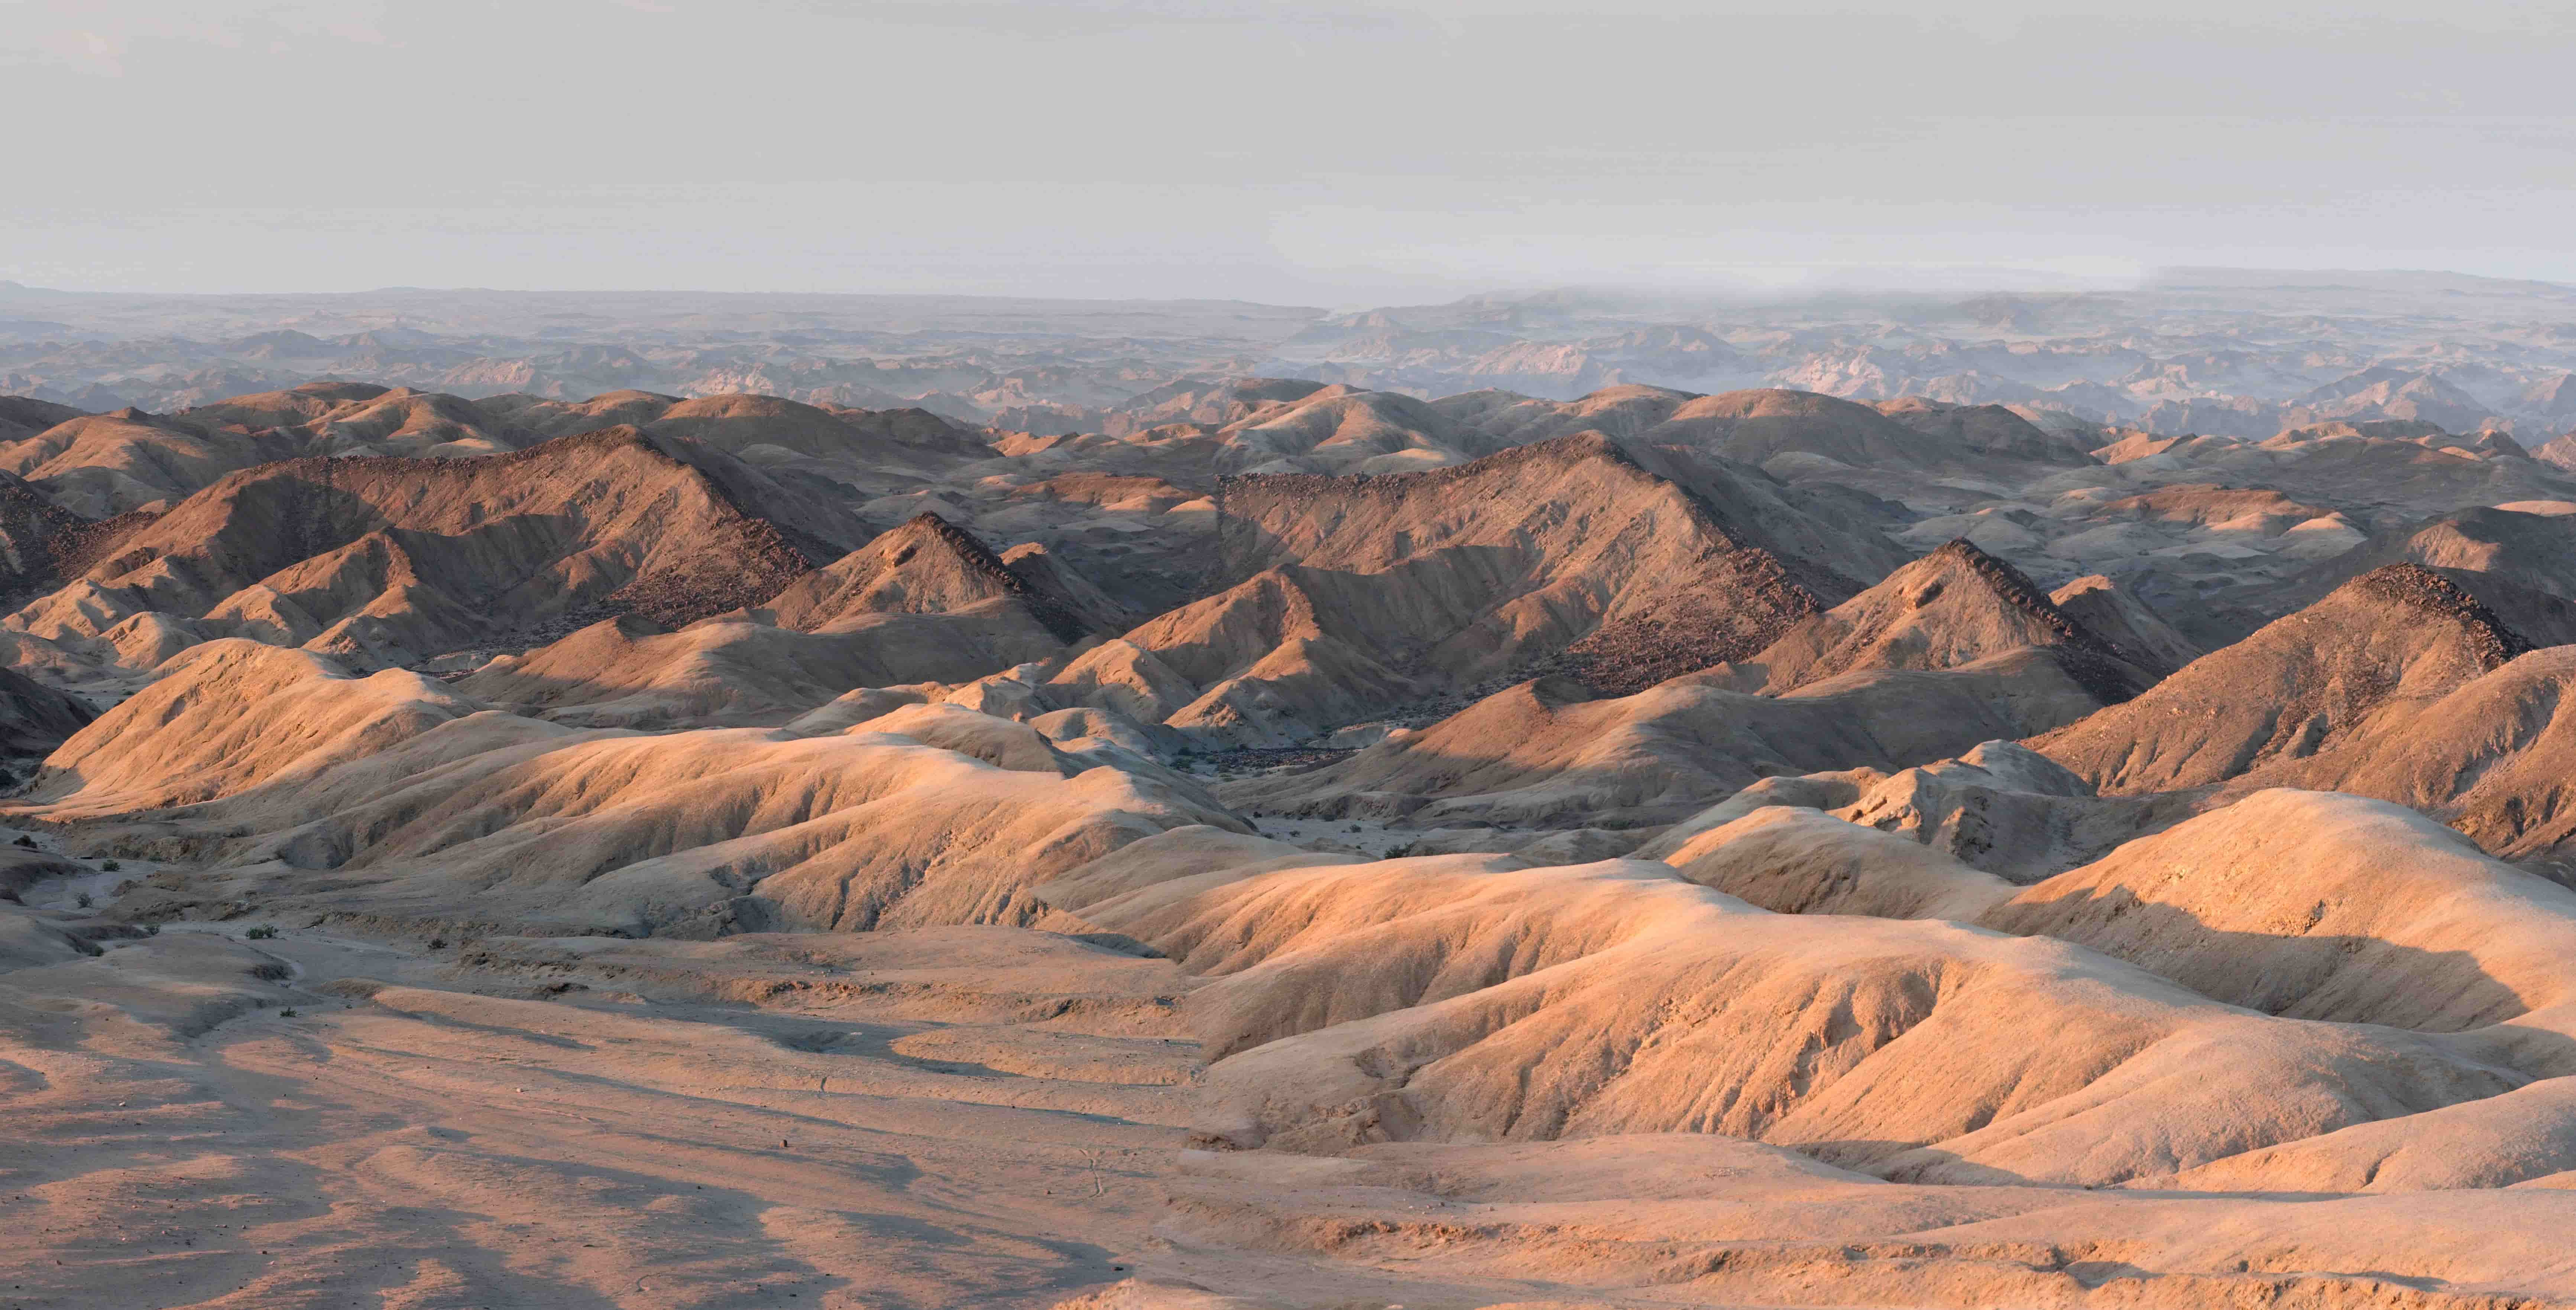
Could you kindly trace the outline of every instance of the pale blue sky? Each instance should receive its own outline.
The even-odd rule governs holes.
[[[1820,269],[1954,272],[2001,264],[2098,279],[2162,264],[2438,268],[2575,281],[2576,21],[2562,4],[2360,4],[2325,13],[2259,4],[1896,5],[1357,3],[710,0],[285,0],[0,0],[0,109],[12,124],[10,195],[0,202],[0,278],[78,289],[319,290],[395,285],[1214,295],[1345,305],[1561,282],[1793,281]]]

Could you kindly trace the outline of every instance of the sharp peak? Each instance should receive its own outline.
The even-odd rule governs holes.
[[[2118,649],[2067,614],[2048,594],[2017,567],[1986,552],[1964,538],[1956,538],[1933,549],[1898,572],[1927,566],[1954,566],[1970,573],[1997,597],[2051,628],[2070,644],[2095,649],[2103,653],[2117,655]]]
[[[2018,574],[2018,570],[1979,547],[1965,537],[1958,537],[1945,542],[1919,558],[1926,560],[1941,559],[1958,559],[1975,565],[1990,564]]]
[[[2471,638],[2485,667],[2491,670],[2537,647],[2509,626],[2477,596],[2444,573],[2408,561],[2377,567],[2342,584],[2331,596],[2353,596],[2455,623]]]
[[[1994,596],[2055,633],[2060,639],[2050,655],[2067,676],[2106,706],[2132,698],[2156,680],[2150,675],[2141,683],[2142,663],[2068,614],[2053,598],[2016,567],[1961,538],[1944,543],[1916,562],[1958,567],[1974,575]]]
[[[1012,598],[1052,634],[1069,645],[1081,640],[1090,629],[1074,610],[1049,591],[1030,582],[972,532],[931,511],[923,510],[871,541],[862,551],[872,551],[894,539],[932,538],[948,549],[961,564],[986,578]]]
[[[989,560],[993,567],[1001,568],[1000,557],[973,533],[933,511],[922,510],[879,536],[878,541],[899,536],[909,537],[930,536],[979,561]]]
[[[1954,538],[1927,552],[1907,567],[1927,565],[1957,565],[1965,568],[2009,598],[2020,599],[2035,598],[2037,604],[2055,608],[2045,591],[2014,565],[1983,550],[1965,538]]]

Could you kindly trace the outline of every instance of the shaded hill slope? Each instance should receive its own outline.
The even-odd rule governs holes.
[[[2490,853],[2576,885],[2576,724],[2568,711],[2576,684],[2576,647],[2560,646],[2524,654],[2437,697],[2396,705],[2312,755],[2276,759],[2228,783],[2211,801],[2222,804],[2264,787],[2296,787],[2372,797],[2408,806],[2463,833]]]
[[[1094,631],[1060,592],[1073,576],[1028,553],[1019,568],[994,555],[968,532],[925,513],[827,566],[803,574],[759,607],[693,623],[675,633],[633,617],[602,622],[523,655],[500,657],[459,684],[469,694],[566,720],[572,707],[590,707],[578,717],[587,723],[778,722],[856,688],[967,682],[1024,664],[1059,659]]]
[[[2082,466],[2092,461],[2071,443],[2051,436],[1999,406],[1953,406],[1930,401],[1893,402],[1883,408],[1806,391],[1766,388],[1702,395],[1656,387],[1623,384],[1568,402],[1533,400],[1499,403],[1478,392],[1446,402],[1458,416],[1498,440],[1518,444],[1595,429],[1632,443],[1685,448],[1753,465],[1790,479],[1848,477],[1857,472],[1902,471],[1993,474],[1999,464]]]
[[[994,454],[982,437],[923,410],[830,410],[766,395],[731,394],[689,399],[637,391],[609,392],[580,403],[507,395],[477,400],[401,387],[327,381],[219,400],[161,416],[130,409],[90,416],[58,406],[10,411],[30,420],[64,412],[46,426],[0,421],[0,472],[15,473],[78,514],[101,519],[159,501],[184,499],[230,472],[301,456],[396,456],[455,458],[501,454],[546,440],[624,425],[734,453],[753,463],[826,477],[874,492],[895,489]]]
[[[1218,573],[1241,581],[1125,634],[1196,694],[1168,720],[1175,726],[1253,741],[1286,742],[1420,698],[1446,694],[1554,656],[1565,671],[1620,690],[1751,652],[1857,584],[1823,558],[1861,568],[1892,553],[1797,511],[1760,478],[1704,467],[1695,486],[1661,475],[1605,437],[1593,433],[1516,449],[1450,469],[1367,478],[1257,477],[1228,481],[1220,504]]]
[[[133,409],[78,417],[0,446],[0,470],[17,474],[67,508],[91,518],[110,517],[158,501],[181,499],[240,469],[305,455],[463,457],[507,452],[522,444],[522,433],[458,397],[358,383],[316,382],[281,391],[241,396],[160,416]]]
[[[514,635],[589,610],[638,614],[668,625],[764,601],[815,565],[857,544],[865,530],[831,499],[783,485],[719,452],[626,429],[611,429],[481,460],[309,459],[267,465],[233,474],[160,516],[136,516],[105,549],[108,557],[75,582],[13,616],[12,626],[57,639],[93,638],[129,616],[154,610],[204,620],[215,630],[391,663]]]
[[[972,535],[937,515],[925,512],[874,539],[863,547],[793,582],[761,607],[760,616],[782,627],[824,632],[868,614],[950,612],[990,603],[1012,605],[1068,645],[1091,631],[1073,596],[1054,594],[1065,585],[1056,569],[1017,571]]]
[[[0,757],[44,757],[94,720],[95,710],[78,698],[37,682],[11,669],[0,668]]]
[[[524,444],[524,435],[467,400],[452,395],[353,382],[314,382],[283,391],[236,397],[180,411],[178,421],[202,428],[256,432],[270,429],[298,445],[297,454],[465,457],[505,452]]]
[[[2458,835],[2393,805],[2327,793],[2271,789],[2173,829],[2128,843],[2102,860],[2027,888],[1983,914],[1979,922],[2008,932],[2053,936],[2134,961],[2217,1000],[2288,1017],[2454,1032],[2559,1009],[2553,1028],[2576,1022],[2576,893],[2487,859]],[[2576,1038],[2569,1038],[2547,1060],[2552,1072],[2576,1071]]]
[[[1049,749],[1026,728],[958,711],[996,733],[1029,739],[997,765],[971,752],[992,749],[935,714],[907,727],[943,744],[862,725],[813,735],[784,730],[720,729],[657,735],[573,729],[498,712],[474,698],[400,669],[354,679],[326,658],[239,641],[212,641],[176,656],[163,679],[65,743],[19,812],[55,826],[71,840],[178,854],[213,871],[157,894],[150,913],[175,916],[227,896],[252,895],[272,911],[354,916],[373,925],[519,924],[575,933],[699,936],[786,929],[850,931],[927,923],[1030,923],[1047,913],[1021,889],[1144,836],[1184,825],[1241,829],[1239,820],[1155,779]]]
[[[210,431],[169,418],[127,409],[108,414],[81,416],[0,448],[0,470],[14,474],[64,507],[91,518],[106,518],[154,502],[181,498],[238,469],[303,453],[297,441],[274,432]]]
[[[2122,657],[2161,679],[2206,653],[2145,602],[2104,575],[2096,574],[2077,578],[2050,592],[2050,600],[2062,613],[2115,648]]]
[[[2004,937],[1938,922],[1770,913],[1675,877],[1674,866],[1635,860],[1529,870],[1502,856],[1455,856],[1282,868],[1268,850],[1245,848],[1236,867],[1202,857],[1197,875],[1170,882],[1151,872],[1155,851],[1179,833],[1139,843],[1038,893],[1091,922],[1143,939],[1211,982],[1192,994],[1185,1013],[1216,1056],[1201,1132],[1225,1145],[1320,1153],[1387,1141],[1527,1141],[1640,1132],[1711,1132],[1787,1145],[1845,1167],[1917,1182],[2103,1184],[2160,1175],[2373,1119],[2496,1097],[2530,1080],[2424,1034],[2279,1019],[2220,1004],[2126,962],[2046,939]]]
[[[0,443],[13,443],[33,436],[57,425],[82,416],[86,412],[74,407],[24,396],[0,396]]]
[[[2378,533],[2353,550],[2319,563],[2260,601],[2281,611],[2310,604],[2344,582],[2376,568],[2409,563],[2445,573],[2470,586],[2515,629],[2540,646],[2576,643],[2576,516],[2524,512],[2494,507],[2472,507],[2440,518]]]
[[[1430,727],[1387,740],[1330,766],[1285,777],[1246,780],[1219,789],[1229,804],[1252,811],[1310,816],[1399,818],[1412,824],[1467,823],[1626,826],[1673,822],[1768,777],[1857,768],[1891,769],[1948,756],[2026,726],[2078,718],[2100,704],[2044,652],[2025,648],[1943,671],[1885,670],[1848,674],[1778,697],[1730,686],[1725,671],[1681,677],[1625,697],[1599,697],[1574,680],[1552,676],[1501,691]]]
[[[1748,661],[1762,670],[1765,690],[1779,694],[1854,671],[1952,668],[2017,649],[2043,650],[2101,705],[2126,700],[2154,683],[2156,676],[2114,645],[2076,621],[2019,571],[1964,541],[1952,541],[1899,570],[1847,602],[1805,620]]]
[[[2277,759],[2308,757],[2447,694],[2531,648],[2529,643],[2460,583],[2420,566],[2401,564],[2376,569],[2342,585],[2321,601],[2195,662],[2135,699],[2033,740],[2030,745],[2108,793],[2138,793],[2205,786],[2237,777]]]
[[[2217,1000],[2291,1018],[2460,1035],[2453,1048],[2537,1078],[2505,1094],[2349,1125],[2286,1143],[2261,1144],[2186,1171],[2179,1184],[2196,1189],[2325,1192],[2504,1187],[2576,1164],[2576,1008],[2576,893],[2483,857],[2457,834],[2388,804],[2326,793],[2270,789],[2016,894],[1979,921],[2008,932],[2044,934],[2128,959]]]
[[[1581,815],[1596,825],[1622,826],[1680,818],[1764,777],[1858,768],[1893,769],[1956,755],[1985,740],[2046,731],[2133,696],[2155,678],[2062,612],[2018,572],[1963,542],[1932,551],[1840,606],[1808,617],[1744,662],[1669,680],[1624,698],[1604,697],[1575,679],[1555,675],[1500,692],[1440,722],[1311,773],[1239,783],[1225,792],[1236,804],[1284,813],[1393,815],[1419,822],[1562,822]]]
[[[1425,402],[1394,393],[1330,385],[1284,401],[1264,404],[1218,429],[1214,458],[1221,473],[1381,474],[1444,467],[1495,452],[1504,445],[1477,431],[1456,425]]]

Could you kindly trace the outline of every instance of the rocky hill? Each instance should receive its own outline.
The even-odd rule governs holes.
[[[158,412],[27,395],[0,417],[0,1092],[11,1111],[9,1284],[29,1304],[870,1304],[1293,1310],[1322,1305],[1839,1305],[2529,1310],[2576,1300],[2556,1252],[2576,1163],[2575,479],[2497,427],[2562,399],[2537,373],[2569,298],[2484,288],[2531,316],[2488,334],[2464,301],[2431,332],[2418,290],[2308,288],[2235,315],[2242,288],[1914,303],[1862,332],[1827,309],[1744,306],[1702,323],[1626,321],[1613,294],[1493,298],[1348,316],[1192,304],[1047,310],[770,300],[632,343],[594,339],[577,296],[524,312],[497,292],[471,351],[444,318],[351,327],[195,308],[222,360],[193,375],[108,373],[82,339],[43,355],[93,388],[150,381]]]

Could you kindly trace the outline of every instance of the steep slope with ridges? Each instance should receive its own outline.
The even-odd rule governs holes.
[[[1236,582],[1126,634],[1203,692],[1173,725],[1288,741],[1416,697],[1437,697],[1547,660],[1623,691],[1674,668],[1689,669],[1748,654],[1856,584],[1815,557],[1856,554],[1849,534],[1800,514],[1759,477],[1704,466],[1695,487],[1658,474],[1607,437],[1592,433],[1522,447],[1449,469],[1374,477],[1270,476],[1228,479],[1218,501],[1216,576]]]
[[[1951,668],[2021,648],[2043,648],[2101,704],[2126,700],[2154,682],[2154,675],[2068,615],[2021,572],[1961,539],[1942,545],[1846,603],[1812,617],[1752,659],[1767,672],[1766,690],[1779,694],[1854,671]]]
[[[971,534],[934,513],[924,512],[873,540],[868,545],[793,582],[761,608],[778,625],[805,631],[826,631],[867,614],[949,612],[991,602],[1017,605],[1065,642],[1079,641],[1089,631],[1083,619],[1065,602],[1033,585]]]
[[[2312,756],[2393,715],[2408,714],[2532,648],[2457,581],[2414,564],[2379,568],[2343,585],[2314,605],[2267,626],[2242,642],[2205,656],[2135,699],[2033,740],[2033,747],[2110,793],[2134,793],[2204,786],[2237,777],[2274,760]]]
[[[504,456],[474,460],[384,458],[292,460],[234,473],[161,516],[123,533],[108,556],[71,585],[19,612],[12,624],[48,636],[92,636],[126,617],[152,609],[196,618],[218,613],[238,594],[257,587],[284,597],[314,592],[300,567],[378,535],[399,548],[405,579],[436,592],[448,617],[414,624],[420,605],[390,615],[401,652],[335,645],[337,653],[394,661],[506,635],[588,610],[638,614],[671,626],[765,601],[818,564],[853,545],[859,524],[830,499],[783,485],[719,452],[621,427],[556,441]],[[324,631],[390,593],[359,588],[303,615]]]

